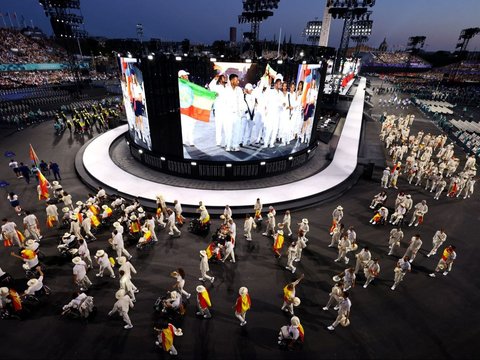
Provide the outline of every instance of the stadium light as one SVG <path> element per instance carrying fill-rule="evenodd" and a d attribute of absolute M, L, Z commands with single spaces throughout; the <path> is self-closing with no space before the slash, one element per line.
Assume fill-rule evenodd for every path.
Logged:
<path fill-rule="evenodd" d="M 314 21 L 309 21 L 306 26 L 302 33 L 302 37 L 306 37 L 307 41 L 312 43 L 312 45 L 316 43 L 318 43 L 320 37 L 322 26 L 322 21 L 318 21 L 316 18 Z"/>
<path fill-rule="evenodd" d="M 251 24 L 250 40 L 254 42 L 258 41 L 259 33 L 260 23 L 268 18 L 273 15 L 273 9 L 278 9 L 278 4 L 281 0 L 243 0 L 243 10 L 242 14 L 238 16 L 238 22 L 241 24 Z"/>

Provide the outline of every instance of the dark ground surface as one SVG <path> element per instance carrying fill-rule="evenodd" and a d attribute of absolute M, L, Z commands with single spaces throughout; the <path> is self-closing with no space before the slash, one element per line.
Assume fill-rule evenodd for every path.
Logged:
<path fill-rule="evenodd" d="M 403 255 L 407 242 L 415 232 L 420 233 L 424 242 L 410 272 L 395 292 L 390 290 L 396 257 L 386 256 L 389 226 L 377 228 L 367 224 L 372 215 L 368 206 L 373 195 L 380 191 L 381 168 L 375 168 L 373 180 L 361 180 L 338 200 L 291 213 L 294 224 L 304 217 L 310 218 L 309 242 L 296 274 L 305 273 L 305 279 L 296 290 L 303 303 L 295 310 L 305 328 L 305 343 L 299 351 L 287 352 L 277 348 L 276 339 L 279 328 L 290 320 L 281 310 L 283 286 L 294 278 L 285 268 L 285 256 L 276 261 L 271 250 L 272 241 L 258 233 L 253 236 L 255 247 L 249 251 L 241 236 L 236 246 L 237 263 L 211 264 L 211 272 L 216 278 L 214 285 L 208 285 L 213 305 L 212 320 L 204 320 L 195 318 L 195 302 L 191 298 L 185 318 L 175 324 L 183 329 L 184 336 L 174 339 L 180 358 L 189 359 L 351 359 L 355 358 L 392 359 L 455 359 L 476 357 L 476 340 L 480 334 L 479 289 L 478 235 L 479 221 L 478 191 L 468 200 L 442 198 L 436 202 L 431 194 L 410 185 L 401 176 L 398 187 L 412 194 L 415 203 L 426 198 L 430 210 L 420 228 L 404 228 L 405 237 L 398 255 Z M 98 311 L 96 318 L 88 324 L 60 317 L 61 306 L 67 303 L 74 287 L 71 283 L 71 263 L 60 258 L 56 247 L 61 231 L 45 230 L 41 248 L 46 255 L 47 271 L 45 282 L 53 291 L 47 301 L 26 320 L 1 320 L 1 359 L 108 359 L 163 359 L 171 356 L 155 348 L 152 328 L 156 319 L 152 306 L 157 297 L 164 294 L 174 283 L 168 274 L 180 265 L 186 270 L 186 290 L 193 293 L 198 282 L 198 251 L 205 248 L 209 239 L 190 234 L 184 226 L 181 239 L 169 240 L 165 230 L 158 231 L 159 242 L 152 250 L 139 253 L 134 247 L 127 248 L 135 257 L 131 260 L 139 273 L 132 279 L 140 290 L 135 307 L 130 313 L 134 328 L 126 331 L 120 318 L 106 316 L 115 301 L 114 294 L 118 286 L 118 279 L 96 278 L 91 270 L 88 274 L 94 285 L 89 292 L 94 298 Z M 351 292 L 352 307 L 350 328 L 338 327 L 333 334 L 325 328 L 335 320 L 335 311 L 322 311 L 332 284 L 331 276 L 343 270 L 344 266 L 333 262 L 337 253 L 328 247 L 331 212 L 340 203 L 344 208 L 346 226 L 355 225 L 360 245 L 369 245 L 373 255 L 380 257 L 381 275 L 367 289 L 363 289 L 364 275 L 358 275 L 358 285 Z M 74 201 L 85 200 L 88 189 L 75 177 L 73 159 L 83 140 L 68 137 L 68 133 L 55 138 L 51 124 L 43 124 L 1 139 L 0 151 L 16 151 L 18 160 L 28 160 L 28 143 L 32 143 L 40 159 L 57 161 L 62 169 L 63 187 L 73 195 Z M 447 230 L 448 242 L 456 244 L 458 257 L 451 274 L 431 279 L 427 274 L 434 269 L 439 257 L 426 258 L 434 232 L 442 226 Z M 9 189 L 18 193 L 23 207 L 34 211 L 44 225 L 45 210 L 36 198 L 35 187 L 15 178 L 7 165 L 9 161 L 4 157 L 0 178 L 11 183 Z M 232 309 L 239 286 L 248 286 L 252 300 L 252 308 L 247 315 L 248 324 L 241 329 Z M 0 267 L 14 275 L 23 290 L 26 283 L 19 261 L 9 256 L 10 249 L 1 247 L 0 252 Z M 415 109 L 417 116 L 412 133 L 422 129 L 433 132 L 439 131 Z M 90 246 L 91 254 L 101 248 L 107 249 L 107 230 Z M 0 213 L 20 222 L 5 198 L 0 203 Z M 392 206 L 397 192 L 390 189 L 387 205 Z M 402 111 L 373 108 L 373 113 Z M 237 228 L 239 235 L 244 223 L 237 218 Z M 216 228 L 220 220 L 214 219 L 212 228 Z M 379 140 L 369 137 L 368 142 Z"/>

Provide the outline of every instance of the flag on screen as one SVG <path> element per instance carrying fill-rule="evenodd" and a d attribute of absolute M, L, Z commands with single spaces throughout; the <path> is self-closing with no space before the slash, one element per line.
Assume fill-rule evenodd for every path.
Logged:
<path fill-rule="evenodd" d="M 45 200 L 49 199 L 49 193 L 48 188 L 49 184 L 48 181 L 43 175 L 39 169 L 37 173 L 38 175 L 39 185 L 40 189 L 39 194 L 39 200 Z"/>
<path fill-rule="evenodd" d="M 206 89 L 187 80 L 179 79 L 180 112 L 183 115 L 193 119 L 205 122 L 209 122 L 211 109 L 217 95 L 217 93 Z"/>
<path fill-rule="evenodd" d="M 30 145 L 29 154 L 30 158 L 35 165 L 36 167 L 40 161 L 39 160 L 31 144 Z"/>

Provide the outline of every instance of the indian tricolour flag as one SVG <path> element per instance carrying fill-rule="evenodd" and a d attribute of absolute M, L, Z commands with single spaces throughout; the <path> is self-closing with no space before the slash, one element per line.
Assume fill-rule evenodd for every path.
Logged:
<path fill-rule="evenodd" d="M 179 86 L 180 108 L 181 114 L 195 120 L 209 122 L 211 109 L 214 101 L 217 95 L 216 92 L 211 91 L 204 88 L 189 81 L 179 78 Z"/>

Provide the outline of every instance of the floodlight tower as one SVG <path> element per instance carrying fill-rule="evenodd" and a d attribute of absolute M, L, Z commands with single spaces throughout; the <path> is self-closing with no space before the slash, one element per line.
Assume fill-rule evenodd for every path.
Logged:
<path fill-rule="evenodd" d="M 251 31 L 249 35 L 250 39 L 254 42 L 258 41 L 259 35 L 260 23 L 265 20 L 269 17 L 273 15 L 273 9 L 278 9 L 278 4 L 281 0 L 243 0 L 243 10 L 242 14 L 238 16 L 238 20 L 240 24 L 245 23 L 251 24 Z"/>
<path fill-rule="evenodd" d="M 334 19 L 338 18 L 344 20 L 344 24 L 342 32 L 341 42 L 338 50 L 337 57 L 334 69 L 339 70 L 341 75 L 343 69 L 343 65 L 350 37 L 350 32 L 354 19 L 359 19 L 367 12 L 369 8 L 375 6 L 375 0 L 327 0 L 329 7 L 329 11 Z"/>
<path fill-rule="evenodd" d="M 460 49 L 459 52 L 461 53 L 466 51 L 469 41 L 478 34 L 480 33 L 480 28 L 476 27 L 477 28 L 471 28 L 463 29 L 458 39 L 459 43 L 457 43 L 456 48 L 456 49 Z"/>
<path fill-rule="evenodd" d="M 39 0 L 40 7 L 42 6 L 46 16 L 50 18 L 50 22 L 55 36 L 59 39 L 64 41 L 65 48 L 70 56 L 70 66 L 76 80 L 77 90 L 80 94 L 80 83 L 79 64 L 74 55 L 74 43 L 70 40 L 76 40 L 76 42 L 80 56 L 83 57 L 82 51 L 79 39 L 88 37 L 88 34 L 83 27 L 84 19 L 80 9 L 80 0 Z"/>
<path fill-rule="evenodd" d="M 407 65 L 406 67 L 407 71 L 410 67 L 411 61 L 413 55 L 418 53 L 423 47 L 425 44 L 426 37 L 424 36 L 411 36 L 413 37 L 409 37 L 406 50 L 409 54 L 408 58 L 407 59 Z"/>
<path fill-rule="evenodd" d="M 356 59 L 360 51 L 361 44 L 367 42 L 372 32 L 373 22 L 374 21 L 370 20 L 371 11 L 367 11 L 366 13 L 362 15 L 360 19 L 353 22 L 350 29 L 351 39 L 356 42 L 356 46 L 354 54 L 353 54 Z M 355 63 L 355 67 L 356 69 L 357 60 Z"/>
<path fill-rule="evenodd" d="M 322 23 L 320 20 L 319 22 L 317 18 L 313 21 L 309 21 L 306 26 L 303 32 L 302 31 L 302 36 L 306 38 L 308 43 L 309 42 L 313 45 L 319 42 L 320 37 L 321 35 L 322 27 Z"/>
<path fill-rule="evenodd" d="M 321 32 L 318 45 L 320 46 L 327 47 L 328 45 L 329 35 L 332 17 L 331 13 L 330 12 L 330 7 L 332 2 L 327 0 L 325 3 L 324 13 L 323 15 Z"/>

